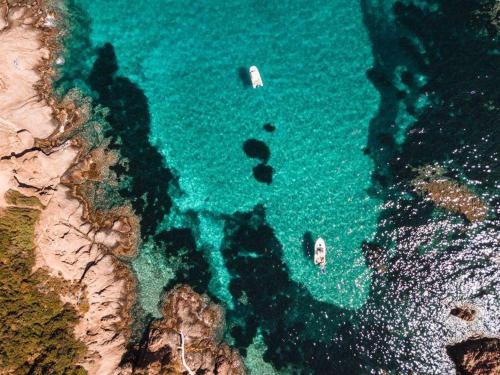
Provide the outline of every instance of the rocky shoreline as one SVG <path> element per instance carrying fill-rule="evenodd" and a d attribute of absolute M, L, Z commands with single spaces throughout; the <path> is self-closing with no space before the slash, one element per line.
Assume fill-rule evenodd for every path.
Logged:
<path fill-rule="evenodd" d="M 139 242 L 140 220 L 126 204 L 112 210 L 99 210 L 92 203 L 91 192 L 99 193 L 94 186 L 108 176 L 110 167 L 116 160 L 115 155 L 107 149 L 105 140 L 93 145 L 85 136 L 85 128 L 90 123 L 92 104 L 76 92 L 70 92 L 61 101 L 54 95 L 52 85 L 55 74 L 54 66 L 60 63 L 60 13 L 42 0 L 0 3 L 0 155 L 0 225 L 13 228 L 19 223 L 5 221 L 9 210 L 17 210 L 31 220 L 35 259 L 32 271 L 33 275 L 43 273 L 44 282 L 50 279 L 51 291 L 56 291 L 61 302 L 78 317 L 77 321 L 66 326 L 85 348 L 83 354 L 73 353 L 78 365 L 90 374 L 168 374 L 187 373 L 179 348 L 182 334 L 185 340 L 185 360 L 191 372 L 209 374 L 245 374 L 245 369 L 240 354 L 222 341 L 224 314 L 222 309 L 187 286 L 177 286 L 167 293 L 162 307 L 163 319 L 151 322 L 139 343 L 130 344 L 132 318 L 130 314 L 136 298 L 136 280 L 126 261 L 136 254 Z M 472 337 L 465 341 L 448 347 L 447 352 L 457 366 L 457 374 L 494 374 L 500 371 L 499 344 L 496 338 Z M 483 219 L 487 208 L 469 192 L 443 178 L 418 182 L 416 188 L 429 195 L 441 206 L 462 213 L 472 221 Z M 455 315 L 466 321 L 474 320 L 474 310 L 457 310 Z M 5 366 L 0 358 L 0 374 L 24 373 L 18 368 Z M 43 354 L 34 352 L 27 359 L 27 365 L 32 367 Z M 451 203 L 439 197 L 449 194 L 450 188 L 460 199 Z M 99 133 L 99 123 L 93 123 L 94 130 Z"/>
<path fill-rule="evenodd" d="M 28 200 L 39 202 L 33 236 L 35 263 L 32 271 L 42 270 L 61 283 L 58 292 L 61 302 L 73 308 L 78 317 L 73 336 L 87 348 L 78 363 L 90 374 L 125 374 L 138 372 L 129 364 L 122 365 L 122 359 L 127 351 L 131 333 L 131 312 L 136 296 L 135 278 L 124 260 L 135 255 L 138 247 L 139 219 L 126 204 L 109 211 L 96 209 L 92 204 L 90 194 L 95 184 L 103 180 L 116 159 L 106 148 L 106 143 L 90 145 L 83 129 L 88 124 L 92 110 L 90 102 L 72 91 L 61 100 L 56 99 L 52 87 L 55 64 L 61 63 L 60 50 L 61 12 L 44 1 L 1 2 L 0 5 L 0 85 L 0 215 L 9 209 L 21 207 Z M 207 341 L 194 343 L 195 336 L 203 331 L 192 332 L 186 327 L 186 361 L 195 369 L 206 366 L 206 361 L 198 364 L 190 348 L 197 351 L 212 348 L 203 358 L 213 357 L 219 374 L 241 374 L 245 371 L 238 354 L 225 346 L 219 348 L 220 337 L 207 337 Z M 204 323 L 208 331 L 221 329 L 222 313 L 211 304 L 208 311 L 217 310 L 217 318 Z M 174 354 L 169 360 L 169 368 L 179 369 L 180 362 L 175 364 L 177 349 L 171 339 L 165 349 Z M 191 291 L 193 302 L 209 303 L 206 299 Z M 34 366 L 40 353 L 33 353 L 27 361 L 29 366 Z M 20 368 L 7 368 L 5 373 L 19 373 Z M 158 326 L 155 332 L 161 331 L 161 323 L 152 323 Z M 94 123 L 95 131 L 99 132 L 99 124 Z M 147 368 L 153 366 L 141 362 Z"/>
<path fill-rule="evenodd" d="M 181 344 L 181 334 L 185 341 L 186 362 L 193 373 L 245 375 L 245 367 L 237 350 L 231 348 L 222 341 L 224 325 L 224 312 L 221 307 L 211 302 L 207 296 L 200 295 L 187 285 L 178 285 L 168 292 L 165 296 L 162 308 L 163 318 L 152 322 L 146 330 L 140 343 L 131 348 L 124 362 L 123 368 L 134 374 L 156 375 L 165 374 L 180 374 L 187 370 L 183 365 L 181 351 L 177 349 Z"/>
<path fill-rule="evenodd" d="M 496 338 L 480 337 L 472 337 L 467 340 L 447 347 L 447 352 L 454 362 L 457 370 L 457 374 L 462 375 L 474 374 L 475 375 L 494 375 L 500 373 L 500 360 L 499 356 L 500 350 L 500 339 Z"/>
<path fill-rule="evenodd" d="M 82 125 L 87 118 L 86 108 L 80 108 L 69 97 L 59 103 L 52 91 L 53 66 L 60 50 L 58 38 L 57 13 L 49 10 L 40 2 L 27 2 L 17 5 L 4 4 L 1 9 L 2 25 L 0 40 L 3 53 L 0 59 L 1 70 L 0 113 L 2 140 L 0 147 L 0 206 L 6 208 L 5 193 L 12 189 L 23 196 L 37 198 L 42 206 L 39 218 L 35 226 L 34 237 L 36 260 L 33 271 L 40 268 L 71 285 L 72 293 L 61 295 L 63 302 L 72 305 L 78 313 L 79 321 L 75 328 L 75 337 L 88 348 L 81 364 L 90 373 L 107 374 L 117 369 L 130 335 L 130 311 L 135 295 L 135 281 L 128 267 L 117 259 L 115 255 L 134 255 L 137 244 L 138 220 L 125 208 L 120 212 L 91 215 L 82 196 L 76 195 L 78 179 L 74 176 L 79 174 L 86 178 L 85 173 L 93 164 L 92 155 L 85 154 L 81 144 L 87 140 L 71 136 L 75 129 Z"/>

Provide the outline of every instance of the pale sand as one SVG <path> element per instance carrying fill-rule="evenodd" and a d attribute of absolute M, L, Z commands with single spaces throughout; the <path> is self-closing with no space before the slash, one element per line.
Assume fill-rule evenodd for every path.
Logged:
<path fill-rule="evenodd" d="M 86 344 L 88 352 L 82 365 L 92 374 L 104 375 L 116 373 L 128 339 L 129 331 L 127 316 L 129 306 L 122 301 L 130 300 L 135 291 L 128 272 L 118 262 L 112 254 L 112 248 L 119 245 L 123 234 L 115 230 L 98 231 L 83 219 L 83 205 L 71 196 L 69 188 L 61 184 L 61 179 L 67 170 L 77 161 L 78 151 L 69 141 L 46 154 L 36 147 L 36 138 L 45 139 L 55 132 L 59 125 L 54 116 L 54 110 L 39 94 L 34 85 L 41 81 L 40 66 L 47 63 L 51 57 L 51 51 L 40 42 L 45 31 L 30 25 L 36 18 L 19 9 L 11 9 L 7 12 L 5 7 L 0 7 L 0 106 L 0 208 L 6 206 L 4 195 L 11 188 L 27 196 L 37 196 L 44 206 L 35 231 L 36 255 L 36 267 L 44 267 L 52 274 L 77 283 L 79 291 L 72 297 L 62 295 L 63 301 L 72 303 L 83 314 L 75 331 L 76 336 Z M 80 306 L 82 301 L 89 303 L 86 313 Z M 80 294 L 86 297 L 81 299 L 74 296 Z M 117 221 L 114 227 L 120 227 Z"/>

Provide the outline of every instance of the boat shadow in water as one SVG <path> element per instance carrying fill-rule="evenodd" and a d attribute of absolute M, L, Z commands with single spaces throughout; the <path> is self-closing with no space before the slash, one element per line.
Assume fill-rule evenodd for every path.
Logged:
<path fill-rule="evenodd" d="M 304 233 L 302 240 L 302 247 L 304 255 L 307 259 L 313 261 L 314 259 L 314 246 L 315 242 L 312 235 L 310 231 L 308 231 Z"/>
<path fill-rule="evenodd" d="M 237 75 L 242 84 L 244 88 L 248 88 L 252 87 L 252 84 L 248 68 L 244 67 L 239 67 L 237 70 Z"/>

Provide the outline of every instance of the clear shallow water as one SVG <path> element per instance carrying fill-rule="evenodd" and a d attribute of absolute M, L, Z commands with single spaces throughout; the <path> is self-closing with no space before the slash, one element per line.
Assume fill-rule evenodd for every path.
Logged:
<path fill-rule="evenodd" d="M 83 23 L 87 49 L 75 42 L 71 53 L 82 58 L 82 72 L 73 77 L 85 80 L 92 66 L 89 85 L 99 93 L 100 103 L 111 108 L 113 133 L 119 133 L 136 177 L 131 189 L 136 209 L 143 215 L 144 246 L 133 265 L 140 282 L 140 303 L 145 311 L 156 316 L 159 297 L 165 285 L 185 281 L 223 301 L 228 308 L 228 340 L 246 354 L 247 365 L 257 374 L 271 373 L 278 367 L 285 373 L 377 373 L 383 368 L 400 373 L 452 373 L 452 367 L 443 347 L 476 332 L 498 335 L 498 265 L 494 258 L 498 247 L 498 144 L 492 134 L 490 114 L 472 92 L 489 92 L 491 69 L 487 64 L 467 70 L 477 58 L 466 48 L 457 56 L 464 27 L 454 7 L 443 0 L 426 18 L 418 8 L 393 10 L 391 1 L 272 4 L 239 2 L 223 6 L 214 2 L 181 3 L 79 1 L 91 25 Z M 488 220 L 471 225 L 458 215 L 439 210 L 412 192 L 410 167 L 438 163 L 447 170 L 445 175 L 473 188 L 490 206 Z M 259 161 L 246 157 L 241 145 L 251 137 L 268 145 L 274 178 L 270 185 L 256 181 L 251 170 Z M 319 275 L 309 258 L 307 242 L 319 235 L 326 238 L 334 256 L 326 275 Z M 375 245 L 383 249 L 384 272 L 378 274 L 368 269 L 369 254 L 362 255 L 361 242 L 373 238 Z M 479 318 L 471 325 L 449 315 L 451 306 L 464 302 L 478 307 Z M 247 87 L 239 69 L 252 64 L 259 65 L 266 87 L 256 90 Z M 454 118 L 465 115 L 455 108 L 469 108 L 458 132 Z M 443 74 L 441 61 L 455 61 L 450 74 Z M 270 134 L 261 127 L 270 122 L 277 128 Z M 162 163 L 172 169 L 179 181 L 174 181 Z M 161 154 L 157 159 L 148 142 L 152 142 Z M 90 47 L 99 47 L 96 59 Z M 465 84 L 454 91 L 463 76 Z M 420 33 L 421 28 L 437 32 Z"/>
<path fill-rule="evenodd" d="M 316 299 L 350 308 L 359 308 L 366 299 L 370 276 L 360 251 L 360 243 L 375 231 L 378 200 L 368 198 L 367 191 L 373 166 L 369 157 L 363 154 L 369 121 L 378 106 L 377 92 L 364 75 L 371 63 L 371 49 L 358 4 L 349 1 L 293 3 L 258 3 L 242 1 L 223 6 L 216 2 L 198 2 L 187 7 L 182 2 L 131 4 L 92 1 L 86 7 L 93 20 L 91 39 L 96 46 L 112 41 L 120 66 L 120 71 L 143 89 L 148 99 L 152 117 L 151 139 L 177 174 L 182 195 L 174 201 L 180 212 L 192 210 L 200 213 L 200 243 L 205 244 L 210 252 L 218 252 L 217 230 L 219 225 L 211 217 L 250 209 L 258 203 L 265 204 L 267 217 L 284 249 L 284 258 L 293 280 L 305 285 Z M 274 170 L 271 185 L 259 182 L 252 176 L 252 169 L 259 161 L 247 157 L 242 149 L 243 142 L 250 137 L 262 140 L 268 145 L 271 155 L 268 163 Z M 325 238 L 331 250 L 328 272 L 321 276 L 310 259 L 304 255 L 302 240 L 306 231 Z M 264 89 L 254 90 L 245 85 L 239 69 L 246 71 L 251 64 L 259 65 L 265 84 Z M 214 293 L 223 297 L 228 280 L 212 284 Z M 220 262 L 212 267 L 221 280 L 225 276 Z M 265 132 L 262 126 L 270 122 L 277 128 L 274 133 Z M 152 296 L 155 308 L 157 295 Z"/>

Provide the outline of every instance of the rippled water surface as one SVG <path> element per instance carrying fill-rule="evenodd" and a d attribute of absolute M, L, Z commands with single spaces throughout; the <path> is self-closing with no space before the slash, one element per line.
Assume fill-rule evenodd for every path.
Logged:
<path fill-rule="evenodd" d="M 74 27 L 68 46 L 65 80 L 91 91 L 97 102 L 110 109 L 112 147 L 119 149 L 127 162 L 115 171 L 124 178 L 123 194 L 143 218 L 141 253 L 132 264 L 139 280 L 139 316 L 157 316 L 161 292 L 178 282 L 186 282 L 227 306 L 227 340 L 241 351 L 252 374 L 292 373 L 379 373 L 384 369 L 396 372 L 450 373 L 453 367 L 443 347 L 476 332 L 498 334 L 498 207 L 499 201 L 498 132 L 492 124 L 498 115 L 493 79 L 495 39 L 483 31 L 489 27 L 469 22 L 473 10 L 465 7 L 458 12 L 449 1 L 419 2 L 419 7 L 392 1 L 298 1 L 290 2 L 236 1 L 226 4 L 216 1 L 77 1 L 70 4 Z M 312 262 L 312 246 L 317 236 L 325 238 L 329 249 L 327 271 L 322 275 Z M 471 324 L 450 315 L 450 308 L 462 304 L 474 305 L 479 315 Z M 247 70 L 251 64 L 259 66 L 265 86 L 255 90 L 249 86 Z M 460 207 L 436 196 L 469 196 Z"/>

